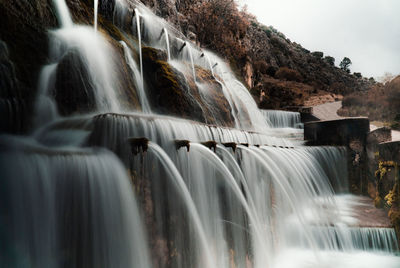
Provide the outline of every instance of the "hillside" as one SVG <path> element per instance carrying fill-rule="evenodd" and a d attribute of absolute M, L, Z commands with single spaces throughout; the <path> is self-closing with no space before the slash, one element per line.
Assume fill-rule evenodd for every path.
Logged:
<path fill-rule="evenodd" d="M 343 116 L 367 116 L 372 120 L 384 122 L 394 128 L 399 129 L 400 127 L 400 76 L 397 76 L 392 80 L 383 84 L 376 84 L 371 90 L 364 92 L 355 92 L 347 96 L 343 100 L 343 106 L 338 113 Z"/>
<path fill-rule="evenodd" d="M 331 95 L 331 101 L 337 99 L 336 93 L 342 95 L 367 90 L 376 83 L 368 79 L 349 74 L 334 65 L 335 59 L 320 52 L 311 52 L 299 44 L 290 40 L 271 26 L 267 27 L 259 23 L 255 17 L 245 11 L 241 11 L 233 0 L 213 1 L 199 0 L 185 0 L 181 1 L 171 0 L 143 0 L 142 2 L 151 8 L 158 15 L 163 17 L 173 24 L 187 36 L 204 48 L 214 50 L 231 62 L 232 67 L 246 84 L 259 103 L 261 108 L 281 108 L 294 105 L 307 105 L 310 98 L 314 98 L 313 105 L 318 104 L 318 96 L 326 96 L 320 100 L 325 101 L 327 95 Z"/>

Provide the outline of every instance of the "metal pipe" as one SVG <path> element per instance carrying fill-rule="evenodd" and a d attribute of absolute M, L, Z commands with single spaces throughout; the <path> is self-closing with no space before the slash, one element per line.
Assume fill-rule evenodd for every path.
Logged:
<path fill-rule="evenodd" d="M 201 144 L 205 146 L 211 150 L 215 151 L 214 152 L 216 151 L 217 143 L 214 141 L 209 141 L 205 142 L 201 142 Z"/>
<path fill-rule="evenodd" d="M 136 155 L 142 151 L 142 153 L 147 152 L 149 140 L 147 138 L 143 137 L 139 138 L 128 138 L 128 141 L 130 145 L 132 154 Z"/>
<path fill-rule="evenodd" d="M 190 141 L 188 140 L 176 140 L 174 141 L 176 148 L 176 150 L 178 150 L 183 147 L 186 147 L 188 153 L 190 149 Z"/>
<path fill-rule="evenodd" d="M 237 144 L 233 142 L 228 142 L 230 143 L 222 143 L 223 146 L 230 148 L 232 148 L 233 152 L 235 153 L 237 145 Z"/>
<path fill-rule="evenodd" d="M 186 43 L 185 41 L 179 50 L 180 53 L 186 45 Z"/>

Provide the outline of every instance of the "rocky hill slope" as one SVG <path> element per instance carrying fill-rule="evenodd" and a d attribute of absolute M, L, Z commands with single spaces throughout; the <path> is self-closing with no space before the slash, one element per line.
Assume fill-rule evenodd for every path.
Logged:
<path fill-rule="evenodd" d="M 332 95 L 332 100 L 338 99 L 336 94 L 344 95 L 354 92 L 367 90 L 376 83 L 371 79 L 348 73 L 335 66 L 334 58 L 319 52 L 311 52 L 300 45 L 290 40 L 274 28 L 265 26 L 259 23 L 255 17 L 245 11 L 240 11 L 234 0 L 142 0 L 143 3 L 152 8 L 155 13 L 171 22 L 187 36 L 198 43 L 202 47 L 212 49 L 230 61 L 232 67 L 246 84 L 260 104 L 260 108 L 281 108 L 294 105 L 307 105 L 310 98 L 314 97 L 317 101 L 310 104 L 318 104 L 318 96 Z M 326 96 L 321 101 L 325 101 Z"/>

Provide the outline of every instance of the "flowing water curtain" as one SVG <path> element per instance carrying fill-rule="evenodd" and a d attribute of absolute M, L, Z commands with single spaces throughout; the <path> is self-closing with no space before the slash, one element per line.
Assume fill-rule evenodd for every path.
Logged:
<path fill-rule="evenodd" d="M 2 267 L 62 267 L 66 266 L 71 267 L 151 267 L 146 239 L 133 192 L 124 168 L 116 157 L 107 151 L 55 151 L 29 144 L 24 148 L 11 149 L 1 153 L 0 162 L 2 169 L 2 197 L 1 208 L 7 221 L 2 221 L 2 235 L 7 241 L 4 255 L 0 258 Z"/>
<path fill-rule="evenodd" d="M 268 122 L 271 127 L 276 128 L 302 128 L 301 118 L 300 113 L 296 112 L 283 111 L 271 110 L 261 110 L 262 113 L 265 118 Z"/>

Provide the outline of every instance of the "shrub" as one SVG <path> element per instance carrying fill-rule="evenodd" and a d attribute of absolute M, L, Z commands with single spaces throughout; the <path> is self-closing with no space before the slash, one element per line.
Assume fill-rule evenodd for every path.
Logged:
<path fill-rule="evenodd" d="M 265 61 L 264 60 L 260 60 L 255 62 L 254 61 L 253 67 L 256 72 L 259 72 L 263 74 L 267 74 L 268 67 L 269 67 Z"/>
<path fill-rule="evenodd" d="M 191 5 L 184 11 L 188 20 L 188 24 L 194 26 L 198 41 L 205 47 L 215 50 L 230 59 L 234 59 L 234 61 L 240 61 L 246 57 L 248 48 L 240 41 L 246 35 L 248 27 L 250 26 L 250 16 L 244 11 L 239 11 L 237 3 L 233 0 L 210 0 Z"/>
<path fill-rule="evenodd" d="M 353 75 L 358 78 L 362 78 L 362 74 L 359 72 L 355 72 Z"/>
<path fill-rule="evenodd" d="M 278 70 L 275 74 L 275 78 L 283 80 L 294 81 L 301 82 L 303 79 L 300 73 L 296 70 L 291 69 L 286 67 L 282 67 L 278 69 Z"/>
<path fill-rule="evenodd" d="M 277 68 L 272 66 L 268 66 L 267 71 L 266 69 L 266 74 L 272 77 L 275 77 L 276 73 L 278 69 Z"/>
<path fill-rule="evenodd" d="M 314 57 L 320 58 L 323 58 L 324 53 L 319 51 L 316 51 L 311 53 Z"/>
<path fill-rule="evenodd" d="M 324 58 L 327 63 L 332 66 L 336 65 L 335 64 L 335 58 L 331 56 L 327 56 Z"/>
<path fill-rule="evenodd" d="M 363 104 L 363 98 L 361 96 L 349 95 L 347 96 L 345 96 L 342 101 L 342 105 L 345 107 L 356 106 L 362 106 Z"/>

